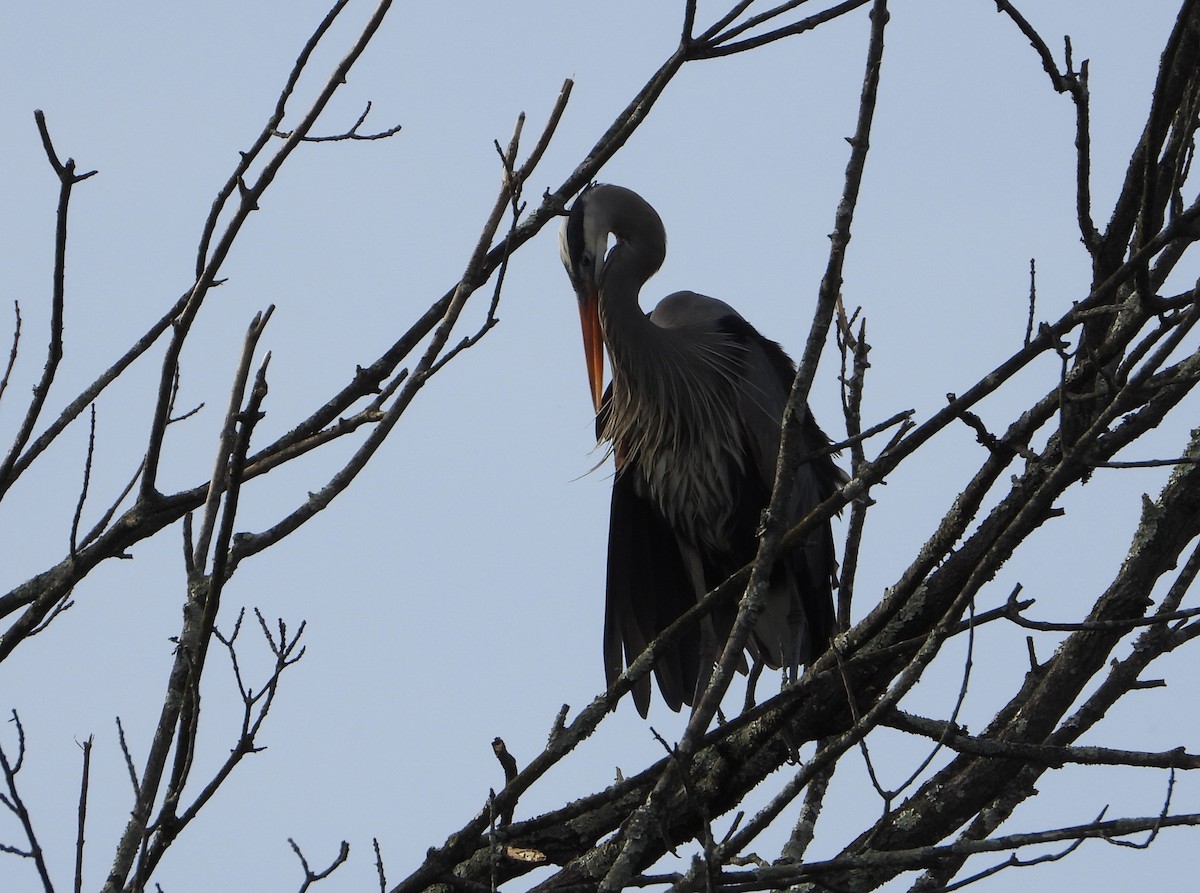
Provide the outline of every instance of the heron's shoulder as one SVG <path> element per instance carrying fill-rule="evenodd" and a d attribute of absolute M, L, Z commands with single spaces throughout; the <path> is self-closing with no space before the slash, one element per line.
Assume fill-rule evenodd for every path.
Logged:
<path fill-rule="evenodd" d="M 661 327 L 669 328 L 708 323 L 714 328 L 720 327 L 723 319 L 733 317 L 744 325 L 749 325 L 733 307 L 721 300 L 689 291 L 681 291 L 666 296 L 657 305 L 650 315 L 651 320 Z"/>
<path fill-rule="evenodd" d="M 790 384 L 795 368 L 791 359 L 777 342 L 763 335 L 732 306 L 721 300 L 697 293 L 684 291 L 671 294 L 661 300 L 649 316 L 656 325 L 665 328 L 689 328 L 706 330 L 717 333 L 738 345 L 746 352 L 746 362 L 760 362 L 770 369 L 772 374 Z"/>

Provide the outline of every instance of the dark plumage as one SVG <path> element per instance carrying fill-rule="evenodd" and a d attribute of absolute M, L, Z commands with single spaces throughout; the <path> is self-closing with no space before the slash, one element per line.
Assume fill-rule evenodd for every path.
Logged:
<path fill-rule="evenodd" d="M 650 641 L 707 592 L 754 558 L 760 514 L 769 499 L 779 445 L 781 419 L 795 368 L 778 344 L 763 337 L 727 303 L 688 291 L 667 295 L 648 316 L 637 305 L 641 286 L 658 270 L 665 256 L 666 236 L 659 216 L 639 195 L 621 187 L 597 184 L 581 192 L 560 232 L 560 252 L 578 298 L 599 439 L 610 441 L 616 464 L 610 524 L 604 644 L 605 671 L 610 684 Z M 832 589 L 836 567 L 831 530 L 827 523 L 777 566 L 771 581 L 768 603 L 748 646 L 755 657 L 790 674 L 827 648 L 834 624 Z M 720 609 L 681 637 L 656 663 L 655 673 L 662 696 L 673 710 L 694 702 L 733 623 L 736 605 Z M 846 479 L 827 455 L 800 468 L 787 520 L 795 524 Z M 803 426 L 806 453 L 825 447 L 830 441 L 808 413 Z M 645 717 L 650 699 L 650 678 L 645 676 L 633 690 L 636 707 Z M 601 398 L 605 348 L 612 367 L 612 384 Z"/>

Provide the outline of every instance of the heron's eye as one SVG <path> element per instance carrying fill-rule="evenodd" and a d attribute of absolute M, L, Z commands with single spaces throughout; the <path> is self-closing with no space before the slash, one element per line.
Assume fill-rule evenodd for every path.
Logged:
<path fill-rule="evenodd" d="M 593 260 L 592 257 L 589 253 L 585 253 L 581 256 L 580 265 L 583 269 L 591 269 Z"/>

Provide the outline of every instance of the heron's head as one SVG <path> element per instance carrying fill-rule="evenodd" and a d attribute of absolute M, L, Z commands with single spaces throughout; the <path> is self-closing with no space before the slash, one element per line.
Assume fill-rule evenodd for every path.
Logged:
<path fill-rule="evenodd" d="M 578 294 L 598 291 L 609 240 L 612 230 L 605 194 L 616 187 L 594 184 L 585 188 L 576 199 L 561 226 L 559 234 L 560 256 L 573 286 Z"/>
<path fill-rule="evenodd" d="M 628 302 L 626 309 L 636 308 L 638 293 L 642 285 L 661 265 L 665 256 L 666 237 L 662 222 L 655 210 L 638 194 L 623 187 L 606 184 L 591 184 L 580 193 L 560 229 L 560 253 L 579 304 L 590 386 L 594 404 L 599 409 L 603 390 L 604 337 L 599 310 L 602 296 L 612 303 Z"/>

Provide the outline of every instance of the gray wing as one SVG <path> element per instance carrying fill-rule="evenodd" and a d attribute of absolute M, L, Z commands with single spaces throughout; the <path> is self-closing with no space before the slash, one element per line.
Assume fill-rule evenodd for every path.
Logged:
<path fill-rule="evenodd" d="M 633 662 L 660 633 L 696 603 L 696 596 L 692 580 L 686 569 L 675 533 L 650 499 L 643 495 L 648 490 L 635 468 L 617 469 L 613 485 L 610 515 L 603 653 L 607 685 L 611 686 L 627 665 Z M 660 692 L 669 708 L 677 712 L 684 703 L 691 705 L 700 665 L 700 631 L 694 623 L 660 657 L 653 668 Z M 643 718 L 647 717 L 651 694 L 651 676 L 645 675 L 634 686 L 632 692 L 636 708 Z M 611 393 L 610 386 L 597 419 L 597 436 L 601 435 Z"/>
<path fill-rule="evenodd" d="M 627 665 L 637 658 L 648 644 L 696 602 L 695 592 L 683 562 L 674 532 L 649 499 L 639 496 L 633 470 L 618 473 L 613 487 L 610 523 L 603 649 L 607 683 L 611 685 Z M 697 624 L 693 624 L 660 656 L 653 669 L 660 691 L 670 710 L 679 711 L 683 703 L 690 705 L 699 670 L 700 645 Z M 651 693 L 650 675 L 643 676 L 633 688 L 634 703 L 642 717 L 647 716 Z"/>
<path fill-rule="evenodd" d="M 768 605 L 755 631 L 757 655 L 770 665 L 785 667 L 794 678 L 799 667 L 825 651 L 834 630 L 835 616 L 833 596 L 837 566 L 830 523 L 815 529 L 804 546 L 789 554 L 772 578 Z M 780 422 L 795 372 L 792 362 L 779 345 L 762 336 L 736 312 L 720 320 L 725 331 L 744 347 L 742 373 L 737 380 L 737 406 L 752 472 L 756 473 L 768 495 L 773 484 L 780 440 Z M 797 470 L 787 521 L 791 527 L 827 498 L 847 479 L 829 454 L 805 464 Z M 814 452 L 828 446 L 830 441 L 805 407 L 802 453 Z"/>

